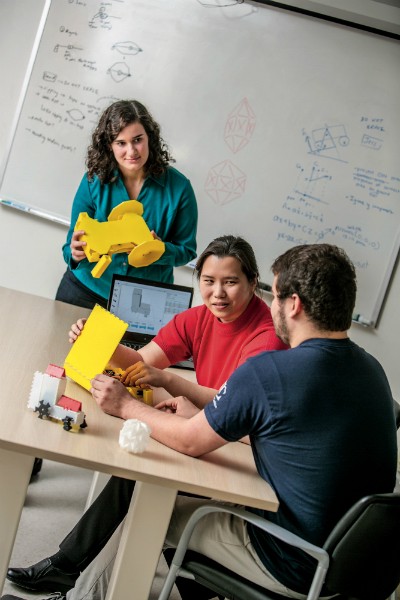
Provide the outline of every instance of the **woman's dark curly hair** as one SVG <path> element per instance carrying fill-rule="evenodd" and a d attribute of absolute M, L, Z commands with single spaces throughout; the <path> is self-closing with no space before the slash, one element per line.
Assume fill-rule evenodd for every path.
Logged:
<path fill-rule="evenodd" d="M 160 126 L 153 118 L 145 106 L 136 100 L 121 100 L 114 103 L 104 110 L 92 135 L 92 139 L 87 152 L 86 164 L 89 181 L 96 175 L 102 183 L 109 183 L 115 178 L 115 171 L 118 167 L 111 148 L 111 144 L 118 136 L 122 129 L 133 123 L 140 123 L 144 128 L 148 136 L 149 156 L 144 168 L 146 174 L 160 175 L 171 162 L 175 162 L 169 151 L 168 147 L 160 135 Z"/>

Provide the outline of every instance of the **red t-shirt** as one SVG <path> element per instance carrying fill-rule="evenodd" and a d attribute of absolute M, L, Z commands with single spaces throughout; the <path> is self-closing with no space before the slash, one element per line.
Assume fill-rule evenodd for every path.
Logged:
<path fill-rule="evenodd" d="M 243 314 L 237 320 L 227 323 L 223 323 L 217 319 L 205 305 L 194 307 L 177 315 L 165 326 L 160 330 L 153 340 L 164 352 L 172 364 L 193 357 L 197 380 L 200 385 L 217 389 L 224 383 L 237 367 L 243 363 L 250 357 L 267 350 L 279 350 L 287 348 L 276 336 L 269 307 L 258 296 L 254 296 Z"/>

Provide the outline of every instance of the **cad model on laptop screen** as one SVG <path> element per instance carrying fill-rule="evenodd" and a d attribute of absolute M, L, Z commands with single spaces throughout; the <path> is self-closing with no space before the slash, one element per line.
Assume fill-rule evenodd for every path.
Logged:
<path fill-rule="evenodd" d="M 157 334 L 160 328 L 170 321 L 175 315 L 191 307 L 193 295 L 193 288 L 171 284 L 152 282 L 119 275 L 114 275 L 109 301 L 109 311 L 124 321 L 128 323 L 128 328 L 124 336 L 123 340 L 146 344 Z"/>

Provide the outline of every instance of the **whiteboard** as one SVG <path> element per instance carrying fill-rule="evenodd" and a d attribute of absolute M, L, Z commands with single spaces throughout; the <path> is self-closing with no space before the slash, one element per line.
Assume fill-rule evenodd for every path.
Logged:
<path fill-rule="evenodd" d="M 293 244 L 327 242 L 344 247 L 357 267 L 358 287 L 357 311 L 365 322 L 376 323 L 400 246 L 400 68 L 400 45 L 398 41 L 253 2 L 238 3 L 216 0 L 109 0 L 106 4 L 93 0 L 48 0 L 17 114 L 9 151 L 2 169 L 1 198 L 35 208 L 41 215 L 56 215 L 68 222 L 74 194 L 84 171 L 84 158 L 90 135 L 103 109 L 118 98 L 137 98 L 146 104 L 162 127 L 162 133 L 177 161 L 176 166 L 191 179 L 199 204 L 198 248 L 200 252 L 217 235 L 231 233 L 245 237 L 254 247 L 264 282 L 271 282 L 270 265 L 275 257 Z"/>

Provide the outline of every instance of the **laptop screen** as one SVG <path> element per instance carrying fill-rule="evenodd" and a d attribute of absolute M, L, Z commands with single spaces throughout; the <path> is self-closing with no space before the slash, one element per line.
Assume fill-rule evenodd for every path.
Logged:
<path fill-rule="evenodd" d="M 193 288 L 179 285 L 156 282 L 120 275 L 114 274 L 108 304 L 108 310 L 119 318 L 128 323 L 128 328 L 124 335 L 122 341 L 142 345 L 146 344 L 158 333 L 159 329 L 171 320 L 177 314 L 191 307 L 193 296 Z"/>

